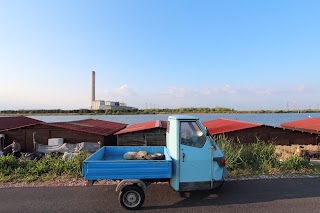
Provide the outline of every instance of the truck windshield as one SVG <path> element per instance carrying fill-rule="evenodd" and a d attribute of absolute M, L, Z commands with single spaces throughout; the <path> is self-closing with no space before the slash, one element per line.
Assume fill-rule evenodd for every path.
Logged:
<path fill-rule="evenodd" d="M 181 144 L 183 144 L 189 146 L 200 148 L 203 147 L 206 141 L 206 138 L 202 131 L 200 129 L 196 122 L 192 121 L 185 121 L 181 122 L 181 127 L 180 131 L 181 135 Z"/>

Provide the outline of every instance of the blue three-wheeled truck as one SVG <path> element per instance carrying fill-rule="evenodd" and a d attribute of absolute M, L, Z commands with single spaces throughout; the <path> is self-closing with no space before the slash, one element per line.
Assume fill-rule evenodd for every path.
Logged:
<path fill-rule="evenodd" d="M 119 196 L 119 202 L 125 208 L 130 210 L 139 209 L 143 204 L 145 197 L 144 192 L 150 183 L 168 181 L 173 189 L 180 192 L 199 190 L 209 190 L 221 187 L 228 173 L 225 167 L 225 157 L 208 132 L 199 119 L 193 116 L 183 115 L 176 115 L 174 116 L 169 116 L 166 135 L 166 146 L 107 146 L 103 147 L 89 157 L 83 162 L 82 169 L 82 173 L 89 186 L 93 185 L 94 181 L 99 180 L 120 180 L 115 191 L 120 191 Z M 148 155 L 140 155 L 140 158 L 132 157 L 127 157 L 137 155 L 137 153 L 144 153 Z"/>

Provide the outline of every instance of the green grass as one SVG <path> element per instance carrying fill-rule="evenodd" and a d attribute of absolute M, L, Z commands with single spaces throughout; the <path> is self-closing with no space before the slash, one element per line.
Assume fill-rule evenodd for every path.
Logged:
<path fill-rule="evenodd" d="M 310 162 L 302 158 L 296 157 L 291 157 L 282 162 L 280 160 L 275 153 L 275 145 L 270 141 L 262 141 L 258 138 L 250 144 L 242 144 L 239 140 L 235 141 L 231 139 L 224 136 L 219 136 L 214 138 L 216 142 L 226 157 L 226 166 L 231 176 L 251 175 L 266 174 L 293 174 L 291 173 L 300 174 L 320 174 L 320 170 L 319 166 L 310 164 Z"/>
<path fill-rule="evenodd" d="M 72 178 L 82 178 L 81 169 L 81 165 L 84 159 L 91 155 L 88 153 L 81 153 L 79 156 L 65 160 L 62 159 L 62 157 L 58 157 L 50 156 L 42 158 L 39 160 L 30 160 L 21 158 L 17 160 L 13 155 L 3 156 L 0 157 L 0 182 L 28 182 L 40 180 L 49 180 L 57 177 Z"/>
<path fill-rule="evenodd" d="M 243 144 L 238 140 L 235 141 L 223 136 L 215 137 L 215 140 L 222 151 L 226 155 L 227 168 L 231 177 L 256 175 L 263 174 L 320 174 L 320 167 L 310 164 L 310 162 L 302 158 L 296 157 L 291 157 L 281 163 L 280 160 L 275 154 L 275 146 L 271 141 L 265 142 L 258 139 L 250 144 Z M 89 153 L 81 153 L 79 156 L 65 160 L 62 159 L 62 157 L 50 156 L 45 157 L 39 160 L 30 160 L 22 158 L 17 159 L 11 155 L 9 156 L 0 156 L 0 182 L 27 182 L 52 180 L 58 178 L 82 178 L 81 169 L 82 162 L 91 154 Z"/>

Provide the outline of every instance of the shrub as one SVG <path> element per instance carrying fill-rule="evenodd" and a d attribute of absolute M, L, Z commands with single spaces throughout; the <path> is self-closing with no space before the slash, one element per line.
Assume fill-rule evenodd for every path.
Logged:
<path fill-rule="evenodd" d="M 214 139 L 217 144 L 224 154 L 227 162 L 226 166 L 228 170 L 233 171 L 240 167 L 243 163 L 243 158 L 242 160 L 241 154 L 243 150 L 243 145 L 239 143 L 235 143 L 231 140 L 224 136 L 220 135 L 215 137 L 214 138 Z"/>
<path fill-rule="evenodd" d="M 282 163 L 281 168 L 284 171 L 297 171 L 313 170 L 314 168 L 314 166 L 310 164 L 311 163 L 307 160 L 303 158 L 297 156 L 293 156 L 288 158 Z"/>
<path fill-rule="evenodd" d="M 15 169 L 20 167 L 21 166 L 18 159 L 16 159 L 13 155 L 10 155 L 6 156 L 0 156 L 0 173 L 4 174 L 5 175 L 10 175 Z"/>
<path fill-rule="evenodd" d="M 224 136 L 218 136 L 214 138 L 214 139 L 224 154 L 226 158 L 226 162 L 227 168 L 230 172 L 234 174 L 263 173 L 276 172 L 279 164 L 280 163 L 275 154 L 275 146 L 270 142 L 265 142 L 257 138 L 255 142 L 250 144 L 241 144 L 238 138 L 236 142 L 231 139 Z"/>
<path fill-rule="evenodd" d="M 73 177 L 77 178 L 82 177 L 81 171 L 81 167 L 83 160 L 87 158 L 91 154 L 84 152 L 77 156 L 77 157 L 64 160 L 60 157 L 52 156 L 50 155 L 39 160 L 29 160 L 22 158 L 17 160 L 13 155 L 3 156 L 0 157 L 0 181 L 13 181 L 11 182 L 20 181 L 33 181 L 39 179 L 50 179 L 50 177 L 60 177 L 64 176 L 69 177 Z"/>
<path fill-rule="evenodd" d="M 267 173 L 274 168 L 276 168 L 279 164 L 279 160 L 278 160 L 276 155 L 275 154 L 275 145 L 271 142 L 266 142 L 262 141 L 258 138 L 257 137 L 254 143 L 246 145 L 244 149 L 243 150 L 242 156 L 244 163 L 243 167 L 252 169 L 251 170 L 251 171 L 255 171 L 261 173 Z"/>

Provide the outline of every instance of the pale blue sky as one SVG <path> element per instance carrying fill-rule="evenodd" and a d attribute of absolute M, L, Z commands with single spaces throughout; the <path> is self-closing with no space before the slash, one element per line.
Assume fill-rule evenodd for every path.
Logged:
<path fill-rule="evenodd" d="M 0 110 L 9 109 L 72 109 L 89 108 L 91 99 L 91 71 L 96 70 L 96 99 L 101 100 L 119 101 L 141 109 L 153 107 L 168 108 L 191 107 L 226 107 L 238 110 L 281 109 L 320 109 L 320 1 L 270 0 L 230 0 L 186 1 L 158 0 L 160 1 L 144 0 L 86 1 L 74 0 L 34 1 L 0 0 Z"/>

